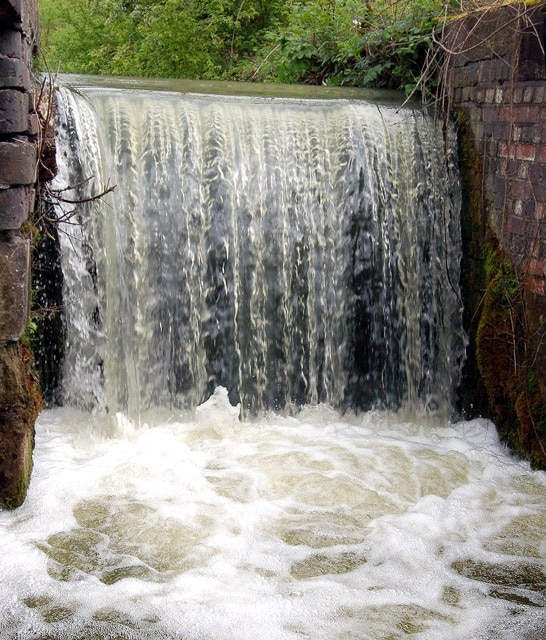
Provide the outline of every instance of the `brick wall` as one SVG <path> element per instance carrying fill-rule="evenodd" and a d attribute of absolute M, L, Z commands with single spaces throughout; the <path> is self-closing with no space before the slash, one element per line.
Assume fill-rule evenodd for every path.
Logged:
<path fill-rule="evenodd" d="M 540 468 L 546 468 L 546 64 L 544 49 L 546 42 L 546 6 L 545 2 L 531 7 L 516 3 L 475 12 L 452 22 L 445 33 L 446 67 L 444 90 L 449 106 L 460 123 L 461 171 L 463 186 L 464 292 L 466 296 L 465 320 L 470 339 L 463 388 L 463 408 L 470 414 L 487 414 L 495 421 L 503 438 Z"/>
<path fill-rule="evenodd" d="M 23 227 L 34 206 L 36 189 L 40 127 L 38 117 L 34 110 L 35 90 L 31 72 L 32 59 L 37 46 L 37 0 L 0 0 L 0 505 L 16 507 L 23 501 L 29 481 L 32 462 L 33 430 L 37 407 L 29 374 L 30 352 L 19 340 L 27 327 L 29 308 L 31 248 L 29 238 Z"/>
<path fill-rule="evenodd" d="M 502 245 L 512 257 L 526 281 L 526 287 L 533 293 L 546 297 L 546 64 L 543 48 L 546 41 L 546 3 L 530 11 L 519 5 L 502 7 L 494 11 L 470 16 L 451 25 L 447 40 L 448 49 L 459 53 L 450 56 L 448 88 L 451 104 L 464 113 L 468 121 L 476 149 L 483 161 L 484 183 L 488 220 Z"/>

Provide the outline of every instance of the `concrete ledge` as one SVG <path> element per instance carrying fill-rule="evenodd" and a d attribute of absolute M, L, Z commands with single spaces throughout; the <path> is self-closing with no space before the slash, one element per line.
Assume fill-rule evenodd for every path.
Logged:
<path fill-rule="evenodd" d="M 28 321 L 29 305 L 30 271 L 30 241 L 19 236 L 15 236 L 7 240 L 0 240 L 0 342 L 18 341 L 25 330 Z"/>

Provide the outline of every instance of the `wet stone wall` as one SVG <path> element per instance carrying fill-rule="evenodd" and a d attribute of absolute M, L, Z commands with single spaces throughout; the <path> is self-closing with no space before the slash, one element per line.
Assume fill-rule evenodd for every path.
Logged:
<path fill-rule="evenodd" d="M 27 326 L 29 313 L 31 244 L 27 220 L 34 207 L 36 189 L 40 131 L 39 120 L 35 110 L 35 87 L 31 73 L 32 61 L 37 45 L 37 0 L 0 0 L 0 506 L 11 508 L 18 506 L 24 499 L 31 471 L 34 424 L 37 406 L 29 369 L 31 361 L 30 351 L 21 340 Z"/>

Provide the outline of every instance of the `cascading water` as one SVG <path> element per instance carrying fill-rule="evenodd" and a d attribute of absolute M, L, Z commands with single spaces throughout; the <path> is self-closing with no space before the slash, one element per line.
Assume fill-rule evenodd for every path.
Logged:
<path fill-rule="evenodd" d="M 229 389 L 232 402 L 240 402 L 245 413 L 325 401 L 335 406 L 450 409 L 464 348 L 458 292 L 460 247 L 456 194 L 439 127 L 415 112 L 381 108 L 361 101 L 307 101 L 192 95 L 82 87 L 77 93 L 61 88 L 59 114 L 60 186 L 78 185 L 70 199 L 88 198 L 102 183 L 120 185 L 102 205 L 93 203 L 78 214 L 79 226 L 62 235 L 68 339 L 63 391 L 65 402 L 78 407 L 128 411 L 132 417 L 153 406 L 195 407 L 221 385 Z"/>
<path fill-rule="evenodd" d="M 14 513 L 0 513 L 0 640 L 403 640 L 542 640 L 546 627 L 546 476 L 507 456 L 488 421 L 449 422 L 464 347 L 458 287 L 459 271 L 458 193 L 451 149 L 432 120 L 410 110 L 397 111 L 356 100 L 314 100 L 200 95 L 144 90 L 125 79 L 125 89 L 100 87 L 80 78 L 59 90 L 57 187 L 65 201 L 88 199 L 109 183 L 117 188 L 101 202 L 62 205 L 60 236 L 64 285 L 65 357 L 59 395 L 64 406 L 45 410 L 38 421 L 34 472 L 26 503 Z"/>

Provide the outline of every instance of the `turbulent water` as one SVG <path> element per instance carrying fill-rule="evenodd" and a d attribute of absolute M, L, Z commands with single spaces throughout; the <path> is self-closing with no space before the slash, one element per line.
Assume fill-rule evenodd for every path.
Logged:
<path fill-rule="evenodd" d="M 91 86 L 78 80 L 78 87 L 59 90 L 57 192 L 67 201 L 90 198 L 107 185 L 117 185 L 113 194 L 79 208 L 66 201 L 60 213 L 63 285 L 64 365 L 57 397 L 64 406 L 45 410 L 38 420 L 33 476 L 26 503 L 15 512 L 0 512 L 0 640 L 403 640 L 543 640 L 546 632 L 546 476 L 507 455 L 489 421 L 449 422 L 464 349 L 458 288 L 460 248 L 457 183 L 451 148 L 432 121 L 409 110 L 398 111 L 353 99 L 315 100 L 217 96 L 143 89 L 127 80 L 124 89 Z"/>
<path fill-rule="evenodd" d="M 229 405 L 226 391 L 221 389 L 192 415 L 150 414 L 146 424 L 135 425 L 121 414 L 106 420 L 68 409 L 45 411 L 38 426 L 34 474 L 26 504 L 14 513 L 0 513 L 0 639 L 13 640 L 321 640 L 542 640 L 546 631 L 546 476 L 507 456 L 498 443 L 493 425 L 484 421 L 435 426 L 402 421 L 391 414 L 372 412 L 344 418 L 325 405 L 306 408 L 292 418 L 269 414 L 256 421 L 239 421 L 237 409 Z"/>

